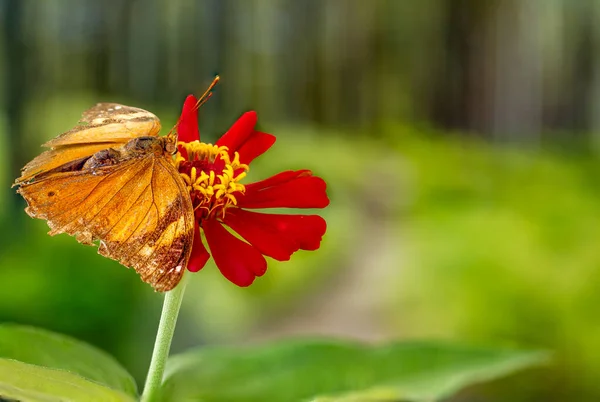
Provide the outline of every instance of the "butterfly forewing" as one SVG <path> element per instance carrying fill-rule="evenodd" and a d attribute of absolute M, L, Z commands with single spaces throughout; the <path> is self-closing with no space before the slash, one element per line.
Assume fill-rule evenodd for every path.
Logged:
<path fill-rule="evenodd" d="M 21 177 L 16 180 L 16 184 L 24 183 L 33 179 L 38 175 L 57 169 L 70 162 L 88 157 L 102 149 L 122 145 L 134 138 L 142 136 L 157 136 L 161 127 L 159 119 L 152 113 L 138 108 L 112 103 L 100 103 L 84 112 L 77 126 L 43 145 L 52 149 L 42 153 L 23 168 Z"/>
<path fill-rule="evenodd" d="M 88 144 L 96 142 L 104 142 L 123 143 L 140 136 L 157 136 L 161 127 L 159 119 L 152 113 L 142 109 L 113 103 L 100 103 L 84 112 L 77 126 L 44 144 L 47 147 L 53 147 L 78 144 Z"/>

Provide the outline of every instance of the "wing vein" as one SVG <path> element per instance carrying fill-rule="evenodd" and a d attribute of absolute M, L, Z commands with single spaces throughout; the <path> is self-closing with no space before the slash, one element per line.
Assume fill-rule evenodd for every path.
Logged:
<path fill-rule="evenodd" d="M 97 190 L 98 186 L 104 182 L 104 181 L 115 173 L 121 170 L 122 169 L 118 169 L 109 173 L 101 178 L 98 183 L 96 183 L 88 194 L 80 201 L 74 206 L 68 209 L 63 210 L 62 212 L 52 217 L 53 220 L 65 214 L 78 207 L 86 201 L 93 194 L 95 190 Z"/>
<path fill-rule="evenodd" d="M 140 193 L 133 203 L 122 213 L 120 218 L 107 230 L 104 232 L 104 236 L 105 235 L 111 232 L 114 228 L 123 218 L 137 203 L 143 195 L 147 190 L 149 186 L 148 184 Z M 130 237 L 133 233 L 132 231 L 127 238 L 122 241 L 126 242 Z M 136 227 L 136 231 L 137 229 L 141 223 L 143 220 L 142 218 Z M 145 216 L 144 214 L 144 218 L 146 217 L 147 213 L 147 211 Z"/>
<path fill-rule="evenodd" d="M 152 202 L 149 207 L 145 215 L 145 217 L 147 216 L 151 209 L 153 205 L 154 206 L 157 214 L 157 222 L 158 224 L 158 219 L 160 215 L 154 199 L 154 193 L 152 183 L 153 183 L 154 175 L 155 160 L 153 158 L 152 163 L 152 173 L 149 185 L 150 187 Z M 136 250 L 135 254 L 138 255 L 142 248 L 148 244 L 147 240 L 144 244 L 143 242 L 140 247 Z M 141 220 L 136 228 L 131 234 L 135 233 L 143 221 L 144 220 Z M 135 265 L 140 265 L 139 263 Z"/>
<path fill-rule="evenodd" d="M 154 255 L 158 249 L 157 245 L 160 241 L 166 232 L 166 227 L 161 233 L 159 237 L 154 241 L 154 248 L 152 252 L 143 262 L 144 264 L 148 262 Z M 154 171 L 155 165 L 153 164 L 152 176 L 150 184 L 151 189 L 152 193 L 153 204 L 156 210 L 157 214 L 157 216 L 160 216 L 160 213 L 156 204 L 154 200 Z"/>
<path fill-rule="evenodd" d="M 88 222 L 87 225 L 91 225 L 92 223 L 117 195 L 121 193 L 134 179 L 137 179 L 137 176 L 134 174 L 111 196 L 108 200 L 98 211 Z M 115 224 L 116 225 L 124 215 L 125 214 L 121 214 L 121 218 L 119 218 Z"/>
<path fill-rule="evenodd" d="M 123 242 L 126 243 L 137 231 L 142 223 L 146 218 L 152 207 L 152 204 L 150 204 L 144 215 L 142 219 L 140 219 L 137 225 L 134 230 L 131 231 L 127 237 L 128 238 L 125 238 Z M 148 187 L 148 185 L 144 191 L 144 193 L 145 193 Z M 141 248 L 141 246 L 139 250 L 138 248 L 138 253 Z"/>

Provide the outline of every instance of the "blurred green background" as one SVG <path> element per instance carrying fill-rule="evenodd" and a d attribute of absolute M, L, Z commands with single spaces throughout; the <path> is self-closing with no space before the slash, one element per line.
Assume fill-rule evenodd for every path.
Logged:
<path fill-rule="evenodd" d="M 142 381 L 148 364 L 162 300 L 132 272 L 63 234 L 51 239 L 45 221 L 32 220 L 23 212 L 24 202 L 9 187 L 22 166 L 41 151 L 38 145 L 75 125 L 82 111 L 100 100 L 148 108 L 162 118 L 164 128 L 174 124 L 187 93 L 201 94 L 216 72 L 223 77 L 214 97 L 200 111 L 203 140 L 214 141 L 242 112 L 252 109 L 259 113 L 259 128 L 279 137 L 274 149 L 252 164 L 249 180 L 257 180 L 287 169 L 310 168 L 328 181 L 331 206 L 322 212 L 329 227 L 320 252 L 296 254 L 290 263 L 270 262 L 269 272 L 245 290 L 228 283 L 211 264 L 192 278 L 176 333 L 174 352 L 199 344 L 256 342 L 294 334 L 331 334 L 373 341 L 417 337 L 467 341 L 479 344 L 553 349 L 557 354 L 553 365 L 465 391 L 452 401 L 600 401 L 600 245 L 600 160 L 600 2 L 593 0 L 204 0 L 194 1 L 0 0 L 0 177 L 5 189 L 0 198 L 0 320 L 41 326 L 86 340 L 113 354 Z"/>

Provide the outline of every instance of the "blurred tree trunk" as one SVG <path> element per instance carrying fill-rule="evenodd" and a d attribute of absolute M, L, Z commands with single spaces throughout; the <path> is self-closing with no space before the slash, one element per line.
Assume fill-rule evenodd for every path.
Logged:
<path fill-rule="evenodd" d="M 91 7 L 86 16 L 90 23 L 96 23 L 96 31 L 94 35 L 95 39 L 89 48 L 88 53 L 88 60 L 90 79 L 93 91 L 100 94 L 107 94 L 110 90 L 110 43 L 111 39 L 110 30 L 110 7 L 99 7 L 96 5 Z"/>
<path fill-rule="evenodd" d="M 600 153 L 600 61 L 600 26 L 597 22 L 600 18 L 600 3 L 594 2 L 589 6 L 588 15 L 590 23 L 590 62 L 591 66 L 590 75 L 590 90 L 586 99 L 589 104 L 588 110 L 589 127 L 591 131 L 591 142 L 592 148 L 596 153 Z"/>
<path fill-rule="evenodd" d="M 129 30 L 128 37 L 129 71 L 128 76 L 130 88 L 137 98 L 147 100 L 156 100 L 161 78 L 161 68 L 160 57 L 163 40 L 162 19 L 160 13 L 160 8 L 156 0 L 133 0 L 128 21 Z"/>
<path fill-rule="evenodd" d="M 444 19 L 441 24 L 441 33 L 445 41 L 442 47 L 437 61 L 440 65 L 438 73 L 434 75 L 434 91 L 431 118 L 442 127 L 471 130 L 476 128 L 469 118 L 469 111 L 470 97 L 480 95 L 474 93 L 471 88 L 474 64 L 473 54 L 478 52 L 479 47 L 474 47 L 474 38 L 478 38 L 477 31 L 481 26 L 484 13 L 488 7 L 488 3 L 477 0 L 449 0 L 444 2 Z"/>
<path fill-rule="evenodd" d="M 493 60 L 493 64 L 486 63 L 494 72 L 488 77 L 493 80 L 490 84 L 492 92 L 492 108 L 491 119 L 486 126 L 496 140 L 516 143 L 539 144 L 542 126 L 543 95 L 542 90 L 542 41 L 541 22 L 544 17 L 544 11 L 538 8 L 536 0 L 514 0 L 500 2 L 490 22 L 492 27 L 486 31 L 490 37 L 488 48 L 494 53 L 488 57 L 489 52 L 484 52 L 483 57 L 487 60 Z"/>
<path fill-rule="evenodd" d="M 590 129 L 590 120 L 589 111 L 592 109 L 590 99 L 594 70 L 593 33 L 594 25 L 597 25 L 597 21 L 594 17 L 593 8 L 599 3 L 595 2 L 583 2 L 580 8 L 580 14 L 577 19 L 577 26 L 575 30 L 577 40 L 573 45 L 572 61 L 573 65 L 571 80 L 572 84 L 570 93 L 568 94 L 570 109 L 569 113 L 570 117 L 568 126 L 571 130 L 582 131 L 586 131 Z"/>
<path fill-rule="evenodd" d="M 128 0 L 113 0 L 110 7 L 107 7 L 104 16 L 108 20 L 104 24 L 108 49 L 110 54 L 108 62 L 107 70 L 110 91 L 114 93 L 122 93 L 128 86 L 129 59 L 127 56 L 127 49 L 128 25 L 129 17 L 132 13 L 133 3 Z"/>
<path fill-rule="evenodd" d="M 23 42 L 24 38 L 23 31 L 24 14 L 26 2 L 22 0 L 6 0 L 2 21 L 4 44 L 4 56 L 6 72 L 4 76 L 5 80 L 4 86 L 5 90 L 4 99 L 7 114 L 6 141 L 9 150 L 7 154 L 10 159 L 9 165 L 10 169 L 9 175 L 11 179 L 18 177 L 21 168 L 26 160 L 26 146 L 23 133 L 23 115 L 28 92 L 26 73 L 26 47 Z M 22 199 L 15 194 L 10 200 L 12 210 L 20 209 L 22 205 Z"/>

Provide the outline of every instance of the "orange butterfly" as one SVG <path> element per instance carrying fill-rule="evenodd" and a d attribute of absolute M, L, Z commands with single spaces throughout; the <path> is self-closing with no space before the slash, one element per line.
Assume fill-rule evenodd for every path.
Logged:
<path fill-rule="evenodd" d="M 100 103 L 86 111 L 76 127 L 43 145 L 51 148 L 28 163 L 15 183 L 28 205 L 26 212 L 33 218 L 47 219 L 51 235 L 65 233 L 75 236 L 80 243 L 91 245 L 99 240 L 99 253 L 136 270 L 144 281 L 152 285 L 156 291 L 167 291 L 175 287 L 180 280 L 189 261 L 194 233 L 193 207 L 184 181 L 173 164 L 172 155 L 177 152 L 177 139 L 174 133 L 159 138 L 160 122 L 155 115 L 142 109 L 111 103 Z"/>

